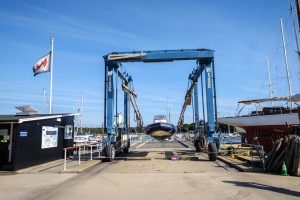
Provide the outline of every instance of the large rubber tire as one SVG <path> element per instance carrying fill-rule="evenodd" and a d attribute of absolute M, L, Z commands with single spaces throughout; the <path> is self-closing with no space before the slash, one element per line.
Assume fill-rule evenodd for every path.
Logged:
<path fill-rule="evenodd" d="M 206 145 L 207 145 L 205 136 L 202 134 L 200 134 L 198 138 L 195 140 L 194 145 L 196 149 L 196 152 L 204 152 L 205 147 L 206 149 Z"/>
<path fill-rule="evenodd" d="M 130 140 L 128 140 L 127 145 L 123 150 L 123 153 L 128 153 L 129 152 L 130 144 Z"/>
<path fill-rule="evenodd" d="M 129 152 L 129 148 L 127 146 L 123 149 L 123 153 L 127 153 L 126 154 Z"/>
<path fill-rule="evenodd" d="M 196 152 L 200 152 L 201 150 L 200 146 L 199 145 L 199 140 L 195 140 L 194 143 L 195 148 Z"/>
<path fill-rule="evenodd" d="M 129 149 L 127 147 L 123 149 L 123 153 L 126 153 L 126 155 L 129 151 Z"/>
<path fill-rule="evenodd" d="M 215 143 L 212 142 L 208 144 L 208 152 L 209 160 L 212 161 L 216 161 L 217 159 L 217 148 Z"/>
<path fill-rule="evenodd" d="M 106 158 L 108 162 L 112 162 L 114 160 L 115 156 L 115 149 L 113 144 L 109 143 L 108 143 L 106 147 Z"/>

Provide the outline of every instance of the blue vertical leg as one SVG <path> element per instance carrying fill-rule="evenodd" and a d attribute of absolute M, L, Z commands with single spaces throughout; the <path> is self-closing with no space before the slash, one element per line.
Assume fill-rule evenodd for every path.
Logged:
<path fill-rule="evenodd" d="M 130 106 L 129 108 L 130 104 L 129 105 L 130 101 L 130 98 L 128 93 L 124 92 L 124 127 L 127 133 L 130 127 Z M 127 82 L 126 85 L 127 87 L 131 87 L 129 85 L 129 82 Z"/>
<path fill-rule="evenodd" d="M 106 121 L 107 119 L 106 129 L 109 143 L 110 142 L 115 142 L 116 140 L 115 134 L 113 126 L 114 119 L 113 115 L 114 107 L 114 80 L 113 82 L 114 76 L 113 67 L 109 66 L 107 68 L 107 88 L 106 86 L 107 92 L 107 97 L 106 116 Z"/>
<path fill-rule="evenodd" d="M 212 65 L 211 63 L 206 65 L 205 66 L 205 77 L 206 95 L 207 113 L 207 126 L 208 124 L 207 132 L 208 140 L 211 141 L 213 140 L 213 135 L 215 132 L 215 125 L 214 114 L 215 116 L 214 109 L 214 96 L 213 91 L 214 93 L 213 84 L 213 77 Z"/>
<path fill-rule="evenodd" d="M 107 72 L 108 66 L 106 62 L 105 64 L 105 74 L 104 89 L 104 124 L 103 122 L 104 133 L 108 132 L 107 131 L 106 129 L 107 127 L 107 108 L 106 110 L 107 106 Z"/>
<path fill-rule="evenodd" d="M 196 132 L 198 130 L 199 122 L 199 112 L 198 97 L 198 90 L 197 86 L 198 84 L 196 81 L 196 83 L 193 90 L 194 90 L 194 101 L 195 117 L 195 128 Z"/>
<path fill-rule="evenodd" d="M 128 95 L 125 91 L 124 93 L 124 128 L 127 129 L 128 127 Z"/>
<path fill-rule="evenodd" d="M 124 140 L 124 135 L 128 135 L 129 131 L 129 126 L 128 121 L 129 123 L 129 118 L 128 111 L 129 113 L 128 104 L 129 96 L 125 91 L 124 94 L 124 127 L 122 132 L 120 133 L 122 134 L 121 139 L 122 146 L 126 145 L 129 142 L 126 140 Z M 127 88 L 128 87 L 128 83 L 126 83 Z"/>

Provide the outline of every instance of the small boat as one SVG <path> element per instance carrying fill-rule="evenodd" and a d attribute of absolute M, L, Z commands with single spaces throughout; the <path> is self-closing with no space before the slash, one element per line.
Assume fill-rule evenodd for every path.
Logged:
<path fill-rule="evenodd" d="M 176 127 L 172 124 L 165 122 L 167 121 L 165 116 L 163 115 L 156 115 L 158 116 L 154 116 L 154 123 L 149 125 L 144 128 L 145 133 L 158 140 L 161 141 L 171 138 L 171 137 L 176 131 Z"/>

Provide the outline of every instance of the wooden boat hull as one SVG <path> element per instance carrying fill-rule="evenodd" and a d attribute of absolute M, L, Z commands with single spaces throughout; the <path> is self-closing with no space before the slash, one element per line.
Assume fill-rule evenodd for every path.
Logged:
<path fill-rule="evenodd" d="M 286 114 L 266 115 L 252 116 L 230 117 L 219 118 L 218 121 L 221 123 L 227 124 L 245 129 L 246 133 L 243 138 L 246 143 L 253 144 L 254 142 L 254 138 L 257 138 L 260 144 L 263 145 L 266 152 L 270 151 L 275 141 L 280 138 L 293 132 L 292 127 L 299 126 L 299 122 L 298 113 L 288 113 Z"/>

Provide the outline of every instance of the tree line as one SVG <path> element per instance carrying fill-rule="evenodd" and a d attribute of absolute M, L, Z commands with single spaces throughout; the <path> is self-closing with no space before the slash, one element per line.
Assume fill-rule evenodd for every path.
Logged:
<path fill-rule="evenodd" d="M 102 134 L 104 134 L 104 132 L 103 128 L 98 127 L 96 128 L 92 128 L 84 127 L 83 129 L 82 127 L 82 132 L 85 133 Z M 185 132 L 194 131 L 195 129 L 195 124 L 193 123 L 185 123 L 177 130 L 181 132 Z M 220 123 L 218 123 L 218 130 L 222 132 L 228 132 L 228 125 Z M 143 132 L 143 128 L 141 127 L 131 127 L 130 129 L 130 133 L 139 133 Z M 234 131 L 234 127 L 233 126 L 229 126 L 230 130 L 230 132 L 232 132 Z M 80 128 L 78 128 L 78 132 L 80 132 Z M 77 130 L 77 128 L 74 129 Z"/>

